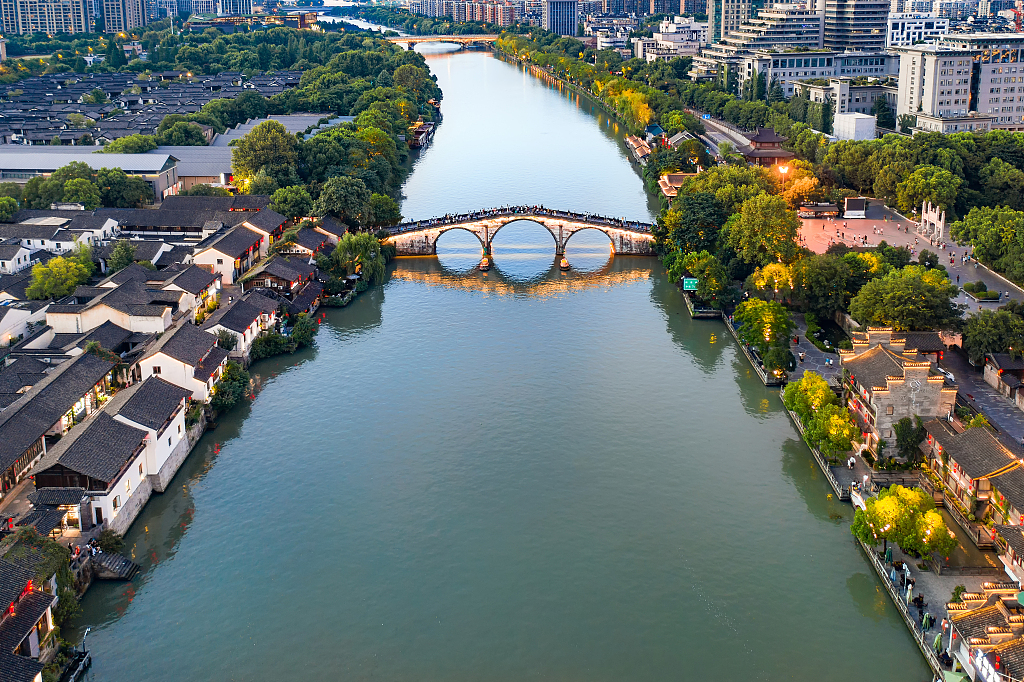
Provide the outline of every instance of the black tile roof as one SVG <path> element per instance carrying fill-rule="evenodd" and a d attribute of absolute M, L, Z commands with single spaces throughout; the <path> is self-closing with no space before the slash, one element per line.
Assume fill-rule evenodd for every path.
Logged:
<path fill-rule="evenodd" d="M 138 424 L 154 430 L 159 430 L 178 408 L 182 400 L 192 396 L 191 391 L 170 383 L 156 376 L 151 376 L 141 383 L 124 404 L 116 408 L 116 413 Z"/>
<path fill-rule="evenodd" d="M 322 248 L 331 241 L 329 236 L 312 229 L 304 228 L 295 233 L 295 243 L 314 252 Z"/>
<path fill-rule="evenodd" d="M 89 353 L 85 353 L 61 365 L 9 407 L 0 412 L 0 471 L 8 469 L 69 410 L 113 368 L 114 363 Z"/>
<path fill-rule="evenodd" d="M 167 197 L 162 201 L 159 211 L 230 211 L 236 197 L 230 196 L 223 197 L 217 196 L 186 196 L 177 195 Z"/>
<path fill-rule="evenodd" d="M 200 267 L 193 265 L 172 276 L 165 286 L 172 285 L 196 296 L 208 288 L 221 277 L 219 273 L 212 273 Z"/>
<path fill-rule="evenodd" d="M 1024 458 L 1024 453 L 1017 447 L 1011 448 L 997 439 L 984 427 L 970 428 L 961 433 L 956 433 L 944 420 L 934 419 L 923 424 L 927 433 L 938 442 L 951 458 L 957 462 L 970 478 L 980 478 L 1007 465 Z M 1024 512 L 1024 469 L 1019 467 L 996 477 L 990 479 L 991 485 L 998 489 L 1018 511 Z"/>
<path fill-rule="evenodd" d="M 919 362 L 920 360 L 896 353 L 884 346 L 877 345 L 855 356 L 842 358 L 842 363 L 854 376 L 857 383 L 869 389 L 879 387 L 883 388 L 887 387 L 886 377 L 891 376 L 904 376 L 904 362 Z"/>
<path fill-rule="evenodd" d="M 319 282 L 314 280 L 308 283 L 297 293 L 292 301 L 288 305 L 288 310 L 291 315 L 297 315 L 304 312 L 309 312 L 312 305 L 323 292 L 323 285 Z"/>
<path fill-rule="evenodd" d="M 207 382 L 223 361 L 229 355 L 228 351 L 223 349 L 218 346 L 214 346 L 202 361 L 195 367 L 194 378 L 200 381 Z"/>
<path fill-rule="evenodd" d="M 988 355 L 989 360 L 997 369 L 1006 370 L 1019 370 L 1024 369 L 1024 356 L 1012 356 L 1008 353 L 996 353 Z"/>
<path fill-rule="evenodd" d="M 113 418 L 106 411 L 100 411 L 85 422 L 74 428 L 82 430 L 76 434 L 69 433 L 53 447 L 59 464 L 83 475 L 110 484 L 144 444 L 147 432 L 127 425 Z M 70 441 L 66 446 L 64 441 Z"/>
<path fill-rule="evenodd" d="M 15 655 L 13 652 L 27 636 L 56 600 L 56 596 L 35 590 L 21 598 L 16 607 L 15 614 L 5 619 L 0 626 L 0 682 L 29 682 L 35 679 L 44 666 L 38 661 L 27 657 Z"/>
<path fill-rule="evenodd" d="M 65 488 L 44 488 L 36 490 L 28 495 L 28 499 L 35 504 L 40 505 L 48 505 L 55 506 L 79 504 L 86 495 L 84 488 L 74 487 L 67 487 Z"/>
<path fill-rule="evenodd" d="M 328 216 L 323 218 L 318 228 L 338 238 L 345 234 L 348 226 L 332 217 Z"/>
<path fill-rule="evenodd" d="M 174 331 L 168 330 L 156 345 L 150 351 L 147 356 L 161 352 L 170 357 L 192 366 L 197 365 L 208 352 L 215 346 L 217 339 L 213 334 L 203 331 L 194 325 L 186 322 Z"/>
<path fill-rule="evenodd" d="M 17 600 L 34 576 L 33 571 L 5 560 L 0 560 L 0 611 L 4 611 Z"/>
<path fill-rule="evenodd" d="M 243 256 L 248 250 L 257 246 L 264 239 L 262 235 L 243 226 L 236 226 L 209 244 L 208 248 L 224 254 L 234 259 Z"/>
<path fill-rule="evenodd" d="M 19 520 L 16 524 L 18 526 L 30 526 L 35 528 L 37 532 L 43 535 L 47 535 L 53 530 L 61 527 L 67 512 L 58 509 L 50 506 L 41 506 L 34 509 Z"/>
<path fill-rule="evenodd" d="M 260 317 L 262 311 L 246 301 L 240 299 L 229 306 L 227 311 L 217 319 L 213 326 L 217 324 L 227 329 L 240 333 L 244 332 L 247 329 Z"/>
<path fill-rule="evenodd" d="M 286 222 L 287 218 L 269 208 L 265 208 L 247 218 L 246 223 L 265 232 L 270 233 L 282 226 Z"/>

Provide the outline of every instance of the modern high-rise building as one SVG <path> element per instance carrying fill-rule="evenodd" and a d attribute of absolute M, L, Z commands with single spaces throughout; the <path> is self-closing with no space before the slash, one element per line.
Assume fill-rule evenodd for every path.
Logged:
<path fill-rule="evenodd" d="M 947 133 L 992 128 L 999 128 L 1018 131 L 1024 130 L 1024 72 L 1024 34 L 992 33 L 944 35 L 933 43 L 894 48 L 901 56 L 897 115 L 917 116 L 917 129 Z"/>
<path fill-rule="evenodd" d="M 712 43 L 719 42 L 731 32 L 735 30 L 744 22 L 754 16 L 759 6 L 750 0 L 707 0 L 707 10 L 709 29 L 708 41 Z"/>
<path fill-rule="evenodd" d="M 921 14 L 906 13 L 900 14 L 890 13 L 888 19 L 888 27 L 886 41 L 886 47 L 912 45 L 917 42 L 933 40 L 939 36 L 944 35 L 949 32 L 949 19 L 937 17 L 933 13 Z M 982 3 L 989 0 L 981 0 Z"/>
<path fill-rule="evenodd" d="M 543 7 L 542 22 L 542 27 L 547 30 L 565 36 L 575 36 L 578 29 L 579 17 L 578 8 L 576 0 L 545 0 Z"/>
<path fill-rule="evenodd" d="M 240 16 L 252 14 L 252 0 L 218 0 L 218 15 L 223 16 Z"/>
<path fill-rule="evenodd" d="M 90 31 L 90 6 L 87 0 L 0 0 L 0 14 L 2 14 L 2 27 L 5 34 L 24 34 L 37 32 L 50 34 L 59 33 L 84 33 Z"/>
<path fill-rule="evenodd" d="M 826 48 L 837 50 L 881 50 L 885 48 L 887 31 L 887 21 L 890 4 L 888 0 L 825 0 L 824 5 L 825 28 L 824 43 Z"/>
<path fill-rule="evenodd" d="M 104 32 L 109 33 L 127 33 L 146 24 L 146 16 L 144 0 L 103 0 Z"/>

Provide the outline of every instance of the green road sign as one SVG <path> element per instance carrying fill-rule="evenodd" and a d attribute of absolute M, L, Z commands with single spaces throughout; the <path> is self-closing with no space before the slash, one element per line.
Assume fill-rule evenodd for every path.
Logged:
<path fill-rule="evenodd" d="M 683 278 L 683 291 L 696 291 L 698 286 L 698 278 Z"/>

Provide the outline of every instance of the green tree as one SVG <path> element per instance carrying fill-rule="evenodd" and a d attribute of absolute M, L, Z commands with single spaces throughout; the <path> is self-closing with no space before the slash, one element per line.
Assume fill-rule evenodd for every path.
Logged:
<path fill-rule="evenodd" d="M 900 456 L 913 463 L 917 462 L 921 454 L 919 446 L 927 434 L 919 418 L 903 417 L 894 424 L 897 450 Z"/>
<path fill-rule="evenodd" d="M 93 210 L 99 207 L 101 203 L 100 191 L 93 182 L 82 179 L 73 179 L 68 181 L 64 184 L 63 193 L 63 200 L 66 202 L 82 204 L 86 210 Z"/>
<path fill-rule="evenodd" d="M 221 348 L 228 351 L 235 351 L 238 345 L 238 335 L 234 332 L 225 328 L 221 328 L 216 332 L 217 340 L 217 345 Z"/>
<path fill-rule="evenodd" d="M 327 180 L 313 206 L 313 214 L 319 216 L 333 216 L 351 226 L 359 226 L 367 215 L 371 194 L 362 180 L 346 176 L 338 176 Z"/>
<path fill-rule="evenodd" d="M 801 379 L 786 385 L 783 395 L 784 404 L 801 419 L 802 423 L 806 424 L 819 410 L 828 405 L 839 404 L 836 396 L 826 380 L 820 375 L 812 371 L 805 371 Z"/>
<path fill-rule="evenodd" d="M 251 386 L 251 377 L 240 364 L 232 360 L 227 363 L 219 381 L 216 385 L 214 395 L 210 402 L 211 408 L 216 412 L 221 413 L 229 409 L 245 398 L 248 394 Z"/>
<path fill-rule="evenodd" d="M 676 282 L 687 274 L 698 279 L 697 289 L 693 292 L 698 300 L 715 308 L 722 308 L 724 303 L 722 295 L 728 285 L 729 279 L 725 269 L 715 256 L 706 251 L 685 254 L 677 261 L 678 265 L 669 270 L 669 275 Z"/>
<path fill-rule="evenodd" d="M 13 182 L 4 182 L 0 184 L 0 196 L 13 198 L 20 204 L 22 199 L 23 189 L 21 185 Z"/>
<path fill-rule="evenodd" d="M 850 314 L 858 322 L 875 326 L 890 326 L 899 331 L 945 329 L 956 325 L 961 313 L 952 300 L 958 290 L 956 286 L 950 283 L 944 271 L 938 270 L 929 270 L 919 265 L 910 265 L 900 270 L 895 270 L 883 277 L 868 282 L 850 302 Z"/>
<path fill-rule="evenodd" d="M 709 168 L 689 181 L 686 187 L 686 192 L 708 192 L 715 195 L 723 211 L 727 216 L 737 211 L 745 201 L 763 192 L 770 193 L 775 191 L 775 183 L 768 169 L 758 166 L 737 166 L 727 165 Z"/>
<path fill-rule="evenodd" d="M 102 205 L 106 207 L 119 208 L 139 208 L 153 201 L 153 191 L 149 184 L 141 177 L 129 176 L 120 168 L 101 168 L 98 172 L 96 181 L 99 188 Z"/>
<path fill-rule="evenodd" d="M 896 121 L 895 114 L 889 106 L 884 96 L 875 98 L 872 108 L 872 113 L 876 118 L 876 124 L 878 127 L 890 130 L 895 130 L 896 126 Z"/>
<path fill-rule="evenodd" d="M 208 184 L 199 183 L 194 185 L 190 188 L 180 193 L 183 196 L 231 196 L 231 193 L 226 189 L 222 187 L 215 187 Z"/>
<path fill-rule="evenodd" d="M 249 182 L 247 188 L 248 193 L 254 195 L 273 195 L 279 188 L 277 181 L 267 173 L 265 169 L 260 169 L 254 177 Z"/>
<path fill-rule="evenodd" d="M 1000 309 L 996 311 L 983 310 L 966 318 L 962 333 L 962 347 L 973 363 L 980 363 L 987 354 L 1008 352 L 1011 348 L 1018 353 L 1024 353 L 1024 320 L 1007 310 Z"/>
<path fill-rule="evenodd" d="M 371 217 L 369 224 L 374 227 L 381 227 L 394 225 L 400 222 L 402 218 L 398 203 L 388 195 L 374 193 L 370 196 L 368 213 Z"/>
<path fill-rule="evenodd" d="M 244 180 L 251 180 L 262 170 L 280 184 L 284 184 L 283 180 L 291 178 L 298 157 L 296 139 L 279 121 L 269 120 L 259 124 L 237 142 L 232 153 L 232 166 L 235 176 Z"/>
<path fill-rule="evenodd" d="M 730 218 L 726 225 L 728 244 L 734 248 L 738 257 L 748 263 L 759 265 L 780 261 L 791 262 L 796 255 L 796 239 L 800 225 L 800 221 L 795 212 L 789 209 L 787 202 L 781 197 L 763 193 L 744 201 L 740 213 Z"/>
<path fill-rule="evenodd" d="M 134 134 L 114 140 L 102 148 L 99 153 L 141 154 L 156 149 L 158 145 L 156 137 L 148 135 Z"/>
<path fill-rule="evenodd" d="M 704 251 L 714 251 L 717 245 L 719 233 L 726 216 L 721 204 L 712 192 L 688 192 L 677 199 L 673 208 L 663 213 L 658 222 L 668 241 L 676 245 L 683 254 Z"/>
<path fill-rule="evenodd" d="M 157 140 L 160 145 L 173 146 L 207 146 L 207 141 L 202 129 L 198 124 L 184 121 L 178 121 L 163 131 L 158 131 Z"/>
<path fill-rule="evenodd" d="M 927 165 L 919 167 L 905 180 L 897 186 L 897 199 L 900 210 L 906 213 L 915 213 L 919 211 L 923 201 L 929 201 L 943 210 L 949 211 L 953 208 L 962 180 L 949 171 L 936 166 Z"/>
<path fill-rule="evenodd" d="M 77 286 L 86 282 L 90 275 L 90 270 L 78 259 L 74 257 L 63 257 L 59 256 L 51 259 L 46 263 L 38 263 L 32 267 L 32 283 L 26 288 L 26 294 L 29 299 L 57 299 L 66 296 L 74 291 Z"/>
<path fill-rule="evenodd" d="M 126 239 L 120 239 L 115 244 L 107 260 L 107 270 L 108 274 L 114 273 L 123 269 L 134 262 L 136 249 L 132 242 Z"/>
<path fill-rule="evenodd" d="M 372 233 L 349 233 L 342 236 L 331 256 L 337 268 L 346 274 L 360 274 L 365 281 L 369 283 L 377 282 L 383 279 L 386 268 L 386 260 L 379 241 Z"/>
<path fill-rule="evenodd" d="M 788 346 L 788 340 L 794 327 L 788 312 L 782 304 L 776 301 L 767 301 L 751 298 L 738 305 L 733 318 L 742 324 L 737 333 L 743 342 L 758 349 L 763 357 L 771 346 Z"/>
<path fill-rule="evenodd" d="M 19 210 L 18 202 L 13 198 L 6 196 L 2 196 L 0 199 L 0 222 L 11 222 L 14 216 Z"/>
<path fill-rule="evenodd" d="M 300 348 L 312 346 L 315 336 L 318 330 L 318 325 L 315 319 L 310 317 L 305 313 L 300 313 L 297 318 L 294 326 L 292 330 L 292 338 L 298 348 Z"/>
<path fill-rule="evenodd" d="M 829 254 L 807 256 L 795 262 L 792 267 L 792 275 L 794 295 L 806 308 L 822 318 L 831 319 L 836 312 L 845 309 L 847 293 L 851 277 L 851 266 L 842 258 Z"/>
<path fill-rule="evenodd" d="M 939 554 L 945 556 L 951 553 L 958 543 L 955 537 L 947 528 L 930 495 L 919 488 L 907 488 L 896 485 L 882 490 L 877 496 L 866 501 L 866 509 L 857 509 L 851 529 L 852 534 L 866 544 L 875 546 L 881 541 L 893 542 L 905 551 L 913 552 L 919 555 Z"/>
<path fill-rule="evenodd" d="M 292 219 L 311 215 L 313 204 L 312 198 L 302 185 L 296 185 L 278 189 L 273 193 L 271 201 L 271 208 L 278 213 Z"/>

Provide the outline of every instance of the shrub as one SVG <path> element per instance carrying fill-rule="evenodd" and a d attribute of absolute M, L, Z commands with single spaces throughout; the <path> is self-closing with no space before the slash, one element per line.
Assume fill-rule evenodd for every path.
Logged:
<path fill-rule="evenodd" d="M 245 397 L 250 387 L 251 379 L 249 373 L 244 370 L 240 364 L 234 361 L 229 361 L 220 380 L 216 386 L 216 391 L 210 405 L 217 412 L 222 412 L 231 408 Z"/>
<path fill-rule="evenodd" d="M 294 352 L 295 348 L 295 343 L 291 341 L 286 337 L 276 332 L 272 332 L 258 337 L 253 343 L 250 352 L 250 359 L 253 361 L 270 357 L 281 354 Z"/>
<path fill-rule="evenodd" d="M 98 547 L 107 553 L 117 553 L 121 552 L 124 546 L 124 541 L 121 535 L 110 529 L 106 529 L 101 532 L 97 540 Z"/>

